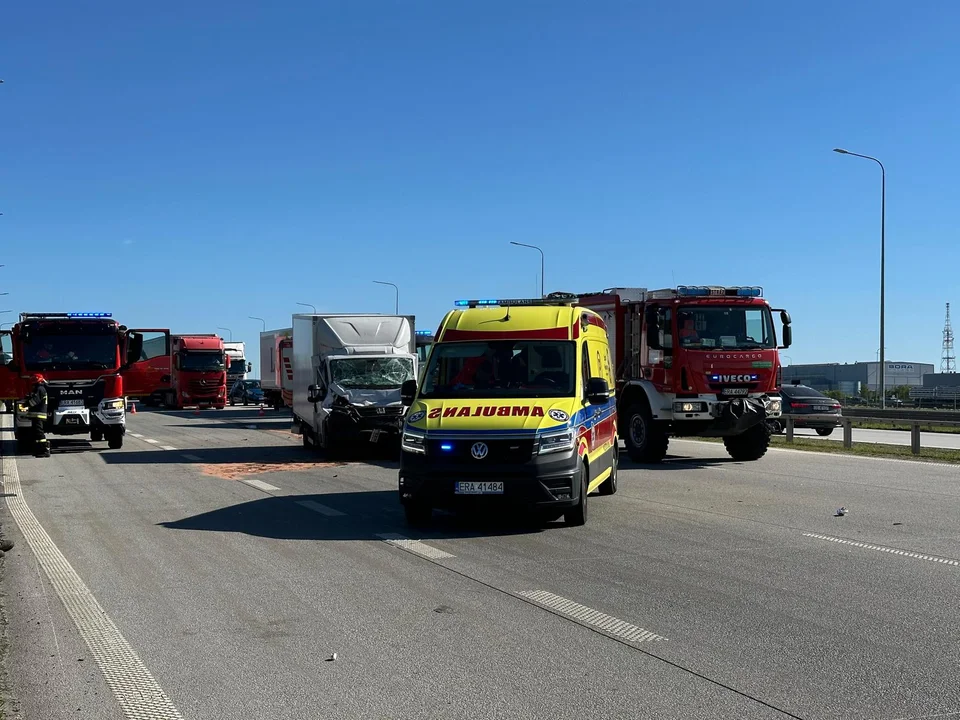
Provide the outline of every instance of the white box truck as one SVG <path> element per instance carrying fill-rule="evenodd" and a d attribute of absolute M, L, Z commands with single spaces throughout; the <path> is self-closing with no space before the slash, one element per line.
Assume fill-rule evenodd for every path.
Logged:
<path fill-rule="evenodd" d="M 246 378 L 246 373 L 251 371 L 251 364 L 246 360 L 245 353 L 245 343 L 241 341 L 224 341 L 224 348 L 227 358 L 227 392 L 231 390 L 235 382 Z"/>
<path fill-rule="evenodd" d="M 318 447 L 332 455 L 357 447 L 360 443 L 399 442 L 405 408 L 401 405 L 400 389 L 404 381 L 417 378 L 417 361 L 413 316 L 365 314 L 295 314 L 293 318 L 293 408 L 295 428 L 302 434 L 304 445 Z"/>
<path fill-rule="evenodd" d="M 276 410 L 292 405 L 293 370 L 292 327 L 261 332 L 260 337 L 260 364 L 261 384 L 265 402 Z"/>

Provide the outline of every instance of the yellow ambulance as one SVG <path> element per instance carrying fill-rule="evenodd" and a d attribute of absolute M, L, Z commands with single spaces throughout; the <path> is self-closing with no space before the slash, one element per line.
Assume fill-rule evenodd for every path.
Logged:
<path fill-rule="evenodd" d="M 524 507 L 550 521 L 563 516 L 568 525 L 582 525 L 586 520 L 589 493 L 612 494 L 617 490 L 618 443 L 614 378 L 606 327 L 600 316 L 590 309 L 574 306 L 575 297 L 555 294 L 543 299 L 461 300 L 442 320 L 419 381 L 408 381 L 400 392 L 407 410 L 403 430 L 398 493 L 410 525 L 428 523 L 434 508 L 457 509 L 468 505 L 489 507 L 492 512 L 510 505 Z"/>

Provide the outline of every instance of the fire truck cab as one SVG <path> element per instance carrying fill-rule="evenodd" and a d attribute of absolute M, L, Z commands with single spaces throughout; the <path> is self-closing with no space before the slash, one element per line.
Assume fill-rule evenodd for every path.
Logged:
<path fill-rule="evenodd" d="M 777 349 L 790 347 L 792 339 L 791 316 L 784 310 L 772 310 L 758 287 L 680 286 L 674 289 L 614 288 L 597 293 L 579 295 L 579 303 L 598 312 L 606 324 L 615 361 L 620 431 L 631 459 L 640 462 L 659 462 L 665 457 L 670 436 L 722 437 L 728 453 L 737 460 L 756 460 L 765 454 L 770 440 L 766 419 L 781 416 L 781 400 L 775 395 L 780 386 L 782 372 Z M 780 345 L 774 327 L 773 312 L 779 312 L 783 328 Z"/>

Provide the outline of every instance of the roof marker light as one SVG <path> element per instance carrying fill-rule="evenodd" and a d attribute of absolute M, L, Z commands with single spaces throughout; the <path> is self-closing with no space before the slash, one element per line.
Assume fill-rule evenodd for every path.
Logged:
<path fill-rule="evenodd" d="M 67 316 L 73 318 L 91 318 L 112 317 L 112 313 L 104 312 L 74 312 L 70 313 L 67 313 Z"/>
<path fill-rule="evenodd" d="M 433 331 L 427 330 L 418 330 L 414 332 L 418 336 L 431 336 L 433 333 Z"/>

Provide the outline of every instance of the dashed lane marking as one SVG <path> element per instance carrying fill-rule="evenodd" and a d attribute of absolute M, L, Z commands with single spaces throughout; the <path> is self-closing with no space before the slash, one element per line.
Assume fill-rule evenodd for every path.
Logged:
<path fill-rule="evenodd" d="M 162 451 L 163 450 L 170 451 L 176 451 L 177 449 L 176 447 L 170 446 L 161 446 Z"/>
<path fill-rule="evenodd" d="M 938 563 L 953 566 L 960 566 L 960 560 L 956 560 L 942 557 L 913 552 L 895 548 L 852 541 L 836 537 L 810 533 L 803 533 L 803 536 L 855 547 L 883 552 L 905 557 Z"/>
<path fill-rule="evenodd" d="M 142 434 L 136 433 L 130 433 L 131 436 L 136 438 L 141 439 L 144 437 Z"/>
<path fill-rule="evenodd" d="M 549 592 L 541 590 L 534 591 L 519 591 L 518 595 L 556 613 L 616 638 L 632 643 L 652 642 L 666 640 L 664 637 L 627 622 Z"/>
<path fill-rule="evenodd" d="M 253 479 L 247 480 L 241 480 L 246 484 L 253 487 L 261 490 L 270 492 L 274 491 L 278 491 L 281 489 L 278 487 L 270 484 L 259 480 Z"/>
<path fill-rule="evenodd" d="M 40 524 L 22 497 L 15 459 L 5 456 L 2 460 L 2 475 L 9 509 L 27 542 L 85 642 L 118 702 L 125 717 L 131 720 L 183 720 L 180 713 L 85 584 Z M 8 429 L 8 420 L 4 417 L 3 428 Z"/>
<path fill-rule="evenodd" d="M 183 454 L 182 457 L 193 462 L 202 462 L 202 458 L 198 456 L 191 454 Z"/>
<path fill-rule="evenodd" d="M 331 517 L 344 516 L 345 513 L 311 500 L 307 500 L 305 501 L 297 501 L 297 504 L 308 509 L 326 516 Z"/>
<path fill-rule="evenodd" d="M 420 556 L 430 559 L 442 559 L 455 557 L 454 555 L 428 545 L 418 540 L 413 540 L 398 534 L 390 533 L 385 534 L 377 534 L 377 536 L 386 543 Z"/>

